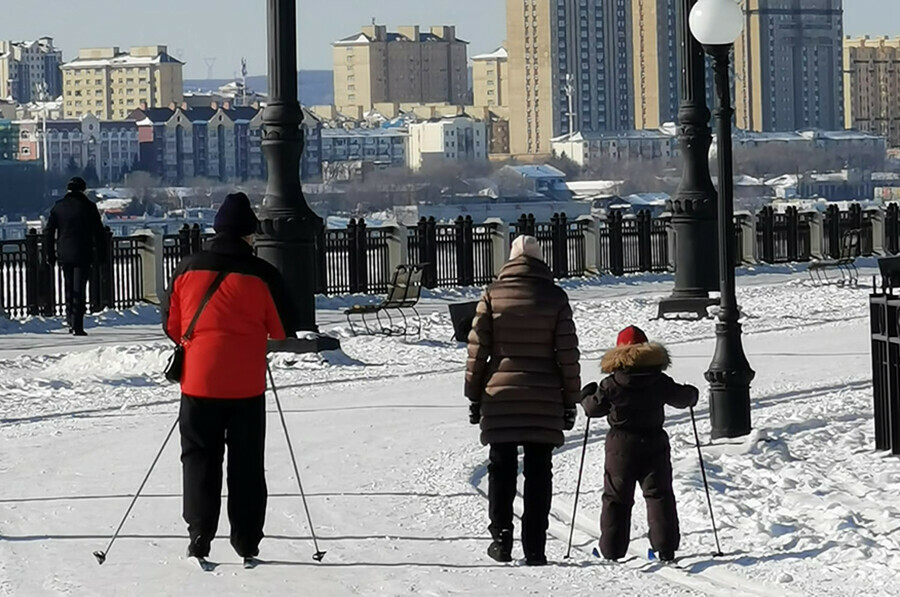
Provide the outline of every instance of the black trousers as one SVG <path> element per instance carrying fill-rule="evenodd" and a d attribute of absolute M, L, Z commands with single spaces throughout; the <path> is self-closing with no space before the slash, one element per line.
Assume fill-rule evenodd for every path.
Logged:
<path fill-rule="evenodd" d="M 647 508 L 650 544 L 655 551 L 671 557 L 680 547 L 680 534 L 676 503 L 673 486 L 669 439 L 667 434 L 663 431 L 647 436 L 611 428 L 607 435 L 604 486 L 602 501 L 600 546 L 603 557 L 610 559 L 619 559 L 625 556 L 630 540 L 631 515 L 634 502 L 635 486 L 640 483 Z"/>
<path fill-rule="evenodd" d="M 554 446 L 550 444 L 535 444 L 527 443 L 523 445 L 524 455 L 524 514 L 522 520 L 522 542 L 526 558 L 545 555 L 546 535 L 552 497 L 552 454 Z M 513 530 L 513 505 L 516 494 L 518 470 L 518 443 L 498 443 L 490 445 L 489 480 L 489 501 L 490 531 L 493 538 L 498 540 L 500 531 Z"/>
<path fill-rule="evenodd" d="M 188 526 L 190 538 L 189 554 L 203 558 L 209 554 L 210 545 L 216 534 L 221 509 L 222 469 L 224 452 L 227 445 L 228 518 L 231 526 L 230 540 L 235 551 L 242 557 L 256 556 L 263 533 L 267 500 L 264 464 L 266 417 L 264 396 L 238 400 L 198 398 L 182 395 L 180 411 L 180 424 L 183 472 L 183 517 Z"/>
<path fill-rule="evenodd" d="M 84 318 L 86 311 L 87 285 L 91 275 L 91 265 L 82 265 L 62 264 L 66 301 L 66 317 L 68 326 L 75 331 L 84 331 Z"/>

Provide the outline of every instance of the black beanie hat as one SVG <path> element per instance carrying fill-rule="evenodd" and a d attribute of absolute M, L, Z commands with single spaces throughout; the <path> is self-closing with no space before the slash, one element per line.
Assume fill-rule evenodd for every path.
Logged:
<path fill-rule="evenodd" d="M 67 190 L 74 192 L 82 192 L 86 191 L 87 187 L 86 182 L 80 177 L 73 177 L 67 184 Z"/>
<path fill-rule="evenodd" d="M 246 194 L 239 192 L 228 195 L 216 215 L 214 222 L 215 232 L 221 235 L 240 237 L 250 236 L 256 233 L 259 223 Z"/>

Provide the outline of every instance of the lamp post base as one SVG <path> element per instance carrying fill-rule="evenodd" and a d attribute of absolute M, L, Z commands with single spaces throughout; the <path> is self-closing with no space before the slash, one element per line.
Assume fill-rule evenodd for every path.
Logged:
<path fill-rule="evenodd" d="M 756 375 L 750 366 L 743 349 L 741 338 L 741 325 L 736 321 L 720 321 L 716 325 L 716 346 L 713 358 L 705 377 L 710 386 L 710 415 L 713 439 L 742 437 L 748 435 L 752 430 L 751 421 L 750 385 Z"/>

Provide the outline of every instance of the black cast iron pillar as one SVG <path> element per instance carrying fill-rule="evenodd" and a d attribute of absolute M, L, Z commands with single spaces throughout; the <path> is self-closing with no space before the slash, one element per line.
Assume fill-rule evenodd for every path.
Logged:
<path fill-rule="evenodd" d="M 678 0 L 679 37 L 681 41 L 681 103 L 679 111 L 679 139 L 683 161 L 683 174 L 675 199 L 671 204 L 675 234 L 675 287 L 672 295 L 660 302 L 658 316 L 663 317 L 668 314 L 693 313 L 705 318 L 707 307 L 717 302 L 708 293 L 717 289 L 716 276 L 716 252 L 709 249 L 716 244 L 716 191 L 711 179 L 709 167 L 709 151 L 712 141 L 709 123 L 711 115 L 706 103 L 706 63 L 703 49 L 691 33 L 688 17 L 697 0 Z"/>
<path fill-rule="evenodd" d="M 293 302 L 296 331 L 317 331 L 315 305 L 316 238 L 324 223 L 309 207 L 303 195 L 299 172 L 304 140 L 301 127 L 303 116 L 298 99 L 296 0 L 267 0 L 268 28 L 268 64 L 269 98 L 263 116 L 263 136 L 261 144 L 268 166 L 268 185 L 261 212 L 261 233 L 256 243 L 258 255 L 275 266 L 283 275 Z"/>
<path fill-rule="evenodd" d="M 718 104 L 716 114 L 717 122 L 719 181 L 718 237 L 720 297 L 719 319 L 716 326 L 716 347 L 712 361 L 705 376 L 710 385 L 710 412 L 713 438 L 746 436 L 751 430 L 750 385 L 755 376 L 745 355 L 742 343 L 740 317 L 735 288 L 735 244 L 733 188 L 732 121 L 734 110 L 732 106 L 729 67 L 729 57 L 733 45 L 706 45 L 704 49 L 713 57 Z"/>

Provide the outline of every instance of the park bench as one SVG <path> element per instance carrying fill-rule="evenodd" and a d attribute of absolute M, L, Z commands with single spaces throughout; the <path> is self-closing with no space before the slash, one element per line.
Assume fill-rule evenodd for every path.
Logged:
<path fill-rule="evenodd" d="M 852 229 L 845 232 L 842 237 L 840 254 L 837 259 L 815 259 L 809 264 L 808 271 L 810 278 L 814 285 L 823 285 L 831 282 L 826 271 L 837 269 L 842 277 L 834 282 L 840 286 L 855 286 L 858 282 L 858 271 L 855 265 L 855 260 L 859 254 L 860 244 L 860 229 Z"/>
<path fill-rule="evenodd" d="M 409 323 L 405 310 L 411 310 L 418 322 L 417 333 L 421 337 L 422 325 L 421 318 L 416 308 L 421 296 L 424 264 L 398 266 L 391 279 L 386 297 L 379 303 L 366 305 L 355 305 L 344 312 L 353 335 L 358 334 L 353 320 L 355 315 L 362 324 L 366 334 L 403 335 L 409 335 Z M 396 311 L 402 319 L 402 326 L 398 321 L 396 326 L 391 311 Z M 370 318 L 374 315 L 375 323 L 370 327 Z M 382 316 L 387 318 L 387 326 L 383 321 Z"/>

